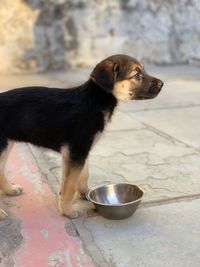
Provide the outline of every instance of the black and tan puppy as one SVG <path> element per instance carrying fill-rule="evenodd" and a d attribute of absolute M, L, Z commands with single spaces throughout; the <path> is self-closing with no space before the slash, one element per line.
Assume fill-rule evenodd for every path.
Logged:
<path fill-rule="evenodd" d="M 91 148 L 103 131 L 107 122 L 109 121 L 118 102 L 123 101 L 143 99 L 150 99 L 156 97 L 163 85 L 162 81 L 147 74 L 141 64 L 135 59 L 129 56 L 123 55 L 116 55 L 108 58 L 99 63 L 94 69 L 88 81 L 82 85 L 71 89 L 46 88 L 42 87 L 31 87 L 16 89 L 6 92 L 0 93 L 0 188 L 6 195 L 18 195 L 22 193 L 22 189 L 20 186 L 11 184 L 5 176 L 4 171 L 6 160 L 14 142 L 28 142 L 35 145 L 52 149 L 62 154 L 62 177 L 59 195 L 59 210 L 61 214 L 73 218 L 78 216 L 78 209 L 73 204 L 73 196 L 77 190 L 82 196 L 87 192 L 88 188 L 87 182 L 88 178 L 88 174 L 87 159 Z M 6 217 L 6 213 L 0 208 L 0 218 Z"/>

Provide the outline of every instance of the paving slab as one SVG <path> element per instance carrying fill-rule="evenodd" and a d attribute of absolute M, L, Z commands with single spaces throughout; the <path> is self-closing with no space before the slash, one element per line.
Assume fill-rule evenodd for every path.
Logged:
<path fill-rule="evenodd" d="M 167 134 L 199 150 L 200 150 L 200 107 L 190 107 L 190 108 L 165 110 L 161 110 L 144 112 L 138 112 L 131 116 L 146 124 Z M 199 89 L 199 100 L 200 98 L 200 87 Z"/>
<path fill-rule="evenodd" d="M 155 201 L 195 194 L 199 194 L 200 190 L 200 174 L 199 170 L 200 162 L 200 158 L 198 153 L 182 144 L 173 140 L 167 139 L 147 129 L 142 129 L 137 131 L 115 132 L 106 133 L 96 146 L 91 154 L 90 160 L 91 172 L 91 184 L 94 185 L 103 183 L 107 181 L 116 182 L 120 182 L 124 181 L 138 184 L 146 190 L 144 201 Z"/>
<path fill-rule="evenodd" d="M 130 115 L 128 113 L 122 112 L 117 108 L 117 109 L 114 113 L 112 117 L 111 122 L 107 124 L 106 129 L 107 132 L 113 131 L 128 130 L 135 130 L 142 129 L 146 128 L 143 124 L 139 122 Z"/>
<path fill-rule="evenodd" d="M 100 217 L 87 218 L 84 222 L 86 229 L 91 232 L 95 242 L 103 255 L 104 255 L 108 263 L 107 267 L 148 267 L 200 267 L 200 255 L 199 251 L 200 245 L 200 218 L 199 214 L 200 206 L 200 200 L 195 200 L 190 202 L 185 202 L 163 205 L 155 207 L 143 208 L 138 209 L 134 215 L 127 219 L 119 221 L 108 220 Z"/>

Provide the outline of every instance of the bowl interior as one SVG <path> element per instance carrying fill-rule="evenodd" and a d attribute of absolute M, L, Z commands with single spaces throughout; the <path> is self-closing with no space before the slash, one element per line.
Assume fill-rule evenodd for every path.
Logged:
<path fill-rule="evenodd" d="M 110 184 L 112 185 L 108 185 L 100 186 L 90 191 L 89 196 L 92 201 L 102 204 L 107 205 L 120 205 L 135 201 L 139 199 L 143 196 L 143 192 L 140 188 L 135 185 L 127 184 Z"/>

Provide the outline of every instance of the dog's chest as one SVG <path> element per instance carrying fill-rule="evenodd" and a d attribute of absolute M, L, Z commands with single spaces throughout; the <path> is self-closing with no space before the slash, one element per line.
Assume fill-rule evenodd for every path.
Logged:
<path fill-rule="evenodd" d="M 104 130 L 105 128 L 105 127 L 110 120 L 111 120 L 111 115 L 113 115 L 109 112 L 105 111 L 104 113 L 103 111 L 104 119 Z M 98 131 L 95 135 L 94 137 L 93 144 L 94 145 L 98 142 L 100 138 L 103 133 L 103 131 Z"/>

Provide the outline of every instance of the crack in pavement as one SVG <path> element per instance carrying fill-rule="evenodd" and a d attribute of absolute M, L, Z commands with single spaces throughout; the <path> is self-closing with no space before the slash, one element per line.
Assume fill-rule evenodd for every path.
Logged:
<path fill-rule="evenodd" d="M 176 197 L 172 197 L 167 199 L 161 199 L 149 201 L 143 202 L 140 204 L 139 208 L 143 208 L 157 206 L 168 204 L 172 204 L 176 203 L 183 202 L 191 201 L 200 199 L 200 194 L 191 194 L 189 195 L 185 195 Z"/>
<path fill-rule="evenodd" d="M 167 188 L 157 187 L 153 187 L 152 185 L 148 184 L 144 183 L 146 184 L 140 184 L 141 188 L 143 186 L 147 186 L 154 190 L 160 190 L 167 191 L 171 193 L 172 191 L 172 193 L 175 192 Z"/>
<path fill-rule="evenodd" d="M 179 143 L 184 145 L 184 146 L 193 150 L 194 150 L 194 151 L 199 153 L 200 151 L 200 149 L 193 146 L 192 145 L 185 142 L 179 139 L 178 139 L 171 135 L 167 134 L 167 133 L 160 130 L 142 121 L 133 116 L 138 122 L 139 122 L 147 127 L 147 129 L 166 139 L 172 143 L 175 144 Z"/>
<path fill-rule="evenodd" d="M 97 245 L 92 234 L 91 233 L 86 224 L 86 220 L 89 219 L 85 216 L 80 217 L 82 218 L 74 219 L 72 220 L 76 228 L 79 233 L 82 240 L 83 240 L 84 246 L 84 247 L 93 260 L 95 264 L 96 267 L 115 267 L 117 266 L 112 263 L 107 261 L 102 253 L 100 248 Z"/>
<path fill-rule="evenodd" d="M 136 113 L 149 111 L 164 110 L 179 109 L 187 108 L 200 107 L 200 104 L 189 104 L 191 105 L 175 106 L 166 107 L 150 108 L 138 109 L 137 111 L 137 109 L 133 111 L 132 109 L 121 110 L 120 108 L 120 112 L 126 113 L 127 112 L 132 112 Z"/>
<path fill-rule="evenodd" d="M 142 152 L 131 154 L 126 153 L 121 151 L 116 151 L 118 152 L 115 152 L 111 154 L 104 156 L 96 153 L 92 155 L 93 159 L 94 157 L 105 158 L 107 160 L 109 158 L 113 157 L 117 157 L 118 155 L 122 155 L 122 156 L 130 158 L 131 156 L 132 158 L 135 157 L 146 155 L 150 155 L 150 153 L 148 152 Z"/>

